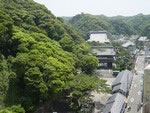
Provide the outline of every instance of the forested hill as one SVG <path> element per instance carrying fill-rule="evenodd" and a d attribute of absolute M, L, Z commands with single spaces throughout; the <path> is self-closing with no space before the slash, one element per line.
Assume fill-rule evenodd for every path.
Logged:
<path fill-rule="evenodd" d="M 98 60 L 93 56 L 89 56 L 90 52 L 90 48 L 88 44 L 83 39 L 81 34 L 68 25 L 63 23 L 63 19 L 55 17 L 45 6 L 36 3 L 32 0 L 0 0 L 0 113 L 8 112 L 13 113 L 32 113 L 37 110 L 41 106 L 50 106 L 45 109 L 48 109 L 50 113 L 53 111 L 62 110 L 61 108 L 65 108 L 64 105 L 67 105 L 67 108 L 72 110 L 77 111 L 81 110 L 82 102 L 85 102 L 90 91 L 95 90 L 101 89 L 101 91 L 107 91 L 107 87 L 104 80 L 99 80 L 94 76 L 92 76 L 93 71 L 98 65 Z M 78 74 L 78 70 L 80 70 L 81 74 Z"/>
<path fill-rule="evenodd" d="M 83 14 L 79 14 L 71 18 L 63 17 L 65 21 L 66 21 L 79 31 L 84 34 L 85 37 L 88 38 L 89 32 L 89 31 L 98 30 L 105 30 L 111 33 L 111 34 L 118 35 L 132 35 L 136 34 L 141 35 L 148 35 L 149 30 L 150 26 L 150 15 L 147 15 L 139 14 L 135 16 L 124 17 L 124 16 L 107 17 L 103 15 L 95 15 L 87 14 L 81 13 Z"/>

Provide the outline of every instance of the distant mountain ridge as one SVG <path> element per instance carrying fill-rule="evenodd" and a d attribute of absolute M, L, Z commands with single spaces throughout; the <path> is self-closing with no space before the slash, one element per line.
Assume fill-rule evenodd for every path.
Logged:
<path fill-rule="evenodd" d="M 133 16 L 118 16 L 108 17 L 104 15 L 94 15 L 81 13 L 73 17 L 62 17 L 66 22 L 66 23 L 70 24 L 80 32 L 87 38 L 88 38 L 89 34 L 90 31 L 97 30 L 105 30 L 111 33 L 111 34 L 118 35 L 138 35 L 142 34 L 143 31 L 146 25 L 148 25 L 150 22 L 150 15 L 146 15 L 140 14 Z M 68 20 L 65 18 L 69 18 Z"/>

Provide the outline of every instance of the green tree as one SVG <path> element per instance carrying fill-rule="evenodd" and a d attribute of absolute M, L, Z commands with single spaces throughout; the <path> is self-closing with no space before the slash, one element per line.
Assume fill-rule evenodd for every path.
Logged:
<path fill-rule="evenodd" d="M 133 66 L 133 58 L 131 56 L 130 52 L 122 47 L 119 43 L 112 43 L 116 51 L 116 69 L 121 71 L 127 69 L 132 70 Z"/>
<path fill-rule="evenodd" d="M 107 85 L 106 86 L 106 82 L 105 80 L 101 80 L 94 76 L 88 76 L 84 74 L 80 74 L 82 75 L 75 76 L 72 81 L 68 82 L 66 86 L 66 90 L 68 94 L 68 98 L 71 104 L 70 105 L 72 108 L 78 111 L 80 111 L 85 103 L 90 104 L 87 102 L 89 102 L 91 95 L 90 96 L 91 91 L 94 91 L 95 90 L 99 92 L 99 91 L 102 92 L 109 92 L 109 89 Z"/>
<path fill-rule="evenodd" d="M 83 72 L 87 74 L 92 74 L 97 67 L 98 67 L 98 63 L 99 63 L 98 59 L 94 56 L 83 55 L 80 60 L 79 63 L 79 67 L 81 68 L 82 72 Z"/>
<path fill-rule="evenodd" d="M 12 37 L 12 28 L 13 24 L 12 20 L 9 16 L 9 15 L 2 11 L 0 11 L 0 52 L 4 54 L 5 56 L 8 55 L 11 48 L 9 43 L 8 43 L 10 40 L 11 35 Z"/>
<path fill-rule="evenodd" d="M 145 26 L 141 34 L 143 36 L 148 36 L 146 37 L 150 38 L 150 24 L 149 24 Z"/>
<path fill-rule="evenodd" d="M 110 31 L 112 30 L 112 26 L 111 23 L 110 25 L 108 21 L 100 18 L 99 17 L 88 14 L 82 14 L 84 13 L 80 14 L 79 14 L 75 16 L 70 20 L 69 21 L 70 24 L 74 27 L 80 32 L 82 33 L 86 40 L 87 38 L 88 40 L 89 36 L 90 31 L 102 30 L 106 30 Z"/>
<path fill-rule="evenodd" d="M 65 51 L 72 52 L 75 45 L 75 44 L 72 39 L 69 35 L 64 35 L 62 39 L 58 42 L 60 42 L 60 44 Z"/>
<path fill-rule="evenodd" d="M 9 86 L 9 82 L 10 72 L 8 66 L 7 61 L 2 54 L 1 56 L 0 54 L 0 104 L 2 108 L 4 105 L 4 101 L 6 97 Z"/>
<path fill-rule="evenodd" d="M 60 45 L 54 41 L 51 40 L 47 37 L 43 35 L 37 34 L 31 35 L 27 33 L 23 33 L 22 31 L 18 30 L 16 30 L 16 32 L 12 39 L 12 43 L 18 44 L 17 49 L 18 53 L 15 58 L 11 61 L 12 67 L 17 76 L 17 78 L 16 85 L 21 84 L 17 87 L 19 87 L 20 91 L 25 93 L 20 94 L 22 99 L 21 98 L 21 103 L 26 110 L 30 110 L 34 109 L 36 104 L 37 105 L 41 103 L 39 102 L 45 102 L 51 99 L 51 102 L 55 101 L 61 94 L 64 90 L 65 85 L 68 80 L 73 76 L 75 62 L 73 58 L 75 56 L 71 54 L 62 50 Z M 26 103 L 26 100 L 30 100 L 31 105 L 30 107 L 27 101 Z M 46 41 L 45 43 L 42 41 Z"/>
<path fill-rule="evenodd" d="M 83 72 L 88 73 L 92 73 L 97 65 L 97 60 L 95 57 L 89 56 L 90 52 L 91 54 L 90 47 L 83 38 L 81 33 L 79 33 L 74 29 L 70 26 L 63 23 L 61 19 L 56 17 L 44 6 L 36 3 L 32 0 L 12 0 L 8 3 L 4 0 L 0 0 L 0 53 L 4 58 L 0 59 L 0 90 L 3 90 L 4 95 L 1 100 L 1 103 L 6 107 L 7 111 L 12 112 L 12 110 L 8 110 L 7 107 L 15 105 L 21 104 L 24 109 L 28 112 L 33 112 L 39 107 L 47 104 L 48 103 L 52 104 L 51 111 L 55 102 L 59 102 L 68 96 L 69 95 L 65 94 L 67 84 L 72 81 L 77 74 L 77 69 L 82 69 Z M 87 71 L 89 65 L 91 67 L 89 71 Z M 83 62 L 79 61 L 83 59 Z M 88 61 L 88 64 L 84 63 Z M 86 68 L 83 68 L 85 64 Z M 88 90 L 93 90 L 92 88 Z"/>
<path fill-rule="evenodd" d="M 18 106 L 14 106 L 6 108 L 2 110 L 0 110 L 0 113 L 25 113 L 25 111 L 19 104 Z"/>

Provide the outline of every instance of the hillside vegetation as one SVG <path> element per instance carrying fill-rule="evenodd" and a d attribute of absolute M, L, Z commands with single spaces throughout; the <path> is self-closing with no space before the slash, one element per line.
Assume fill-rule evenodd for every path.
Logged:
<path fill-rule="evenodd" d="M 97 58 L 93 56 L 89 56 L 90 52 L 90 47 L 84 40 L 81 34 L 79 33 L 70 26 L 63 23 L 63 19 L 55 17 L 45 6 L 36 3 L 32 0 L 0 0 L 0 109 L 0 113 L 28 113 L 36 111 L 39 107 L 49 105 L 49 112 L 56 111 L 58 110 L 57 105 L 63 104 L 67 105 L 68 109 L 76 111 L 80 111 L 82 109 L 83 103 L 88 100 L 89 96 L 89 92 L 95 90 L 99 90 L 105 93 L 108 89 L 105 81 L 97 79 L 93 74 L 94 70 L 98 67 L 98 62 Z M 80 70 L 81 74 L 77 74 Z"/>
<path fill-rule="evenodd" d="M 85 36 L 85 39 L 88 39 L 90 31 L 101 30 L 105 30 L 114 35 L 123 35 L 127 36 L 134 35 L 145 35 L 149 37 L 150 35 L 148 32 L 149 32 L 150 27 L 149 22 L 150 24 L 150 15 L 147 15 L 139 14 L 135 16 L 124 17 L 124 16 L 107 17 L 103 15 L 95 15 L 87 14 L 81 13 L 83 14 L 79 14 L 71 18 L 63 17 L 65 21 L 70 24 Z"/>

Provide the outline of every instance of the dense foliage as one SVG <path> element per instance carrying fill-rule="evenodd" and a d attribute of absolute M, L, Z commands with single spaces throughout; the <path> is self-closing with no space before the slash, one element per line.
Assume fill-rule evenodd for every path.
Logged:
<path fill-rule="evenodd" d="M 124 48 L 118 43 L 113 42 L 112 44 L 116 52 L 116 66 L 115 70 L 117 70 L 121 71 L 126 69 L 131 70 L 133 69 L 133 66 L 134 62 L 132 56 L 130 52 Z"/>
<path fill-rule="evenodd" d="M 25 113 L 25 111 L 19 104 L 18 106 L 14 106 L 10 107 L 0 110 L 0 113 Z"/>
<path fill-rule="evenodd" d="M 147 24 L 143 29 L 142 33 L 141 34 L 141 35 L 146 36 L 149 38 L 150 38 L 150 24 Z"/>
<path fill-rule="evenodd" d="M 105 30 L 114 35 L 128 35 L 126 36 L 132 35 L 136 35 L 134 34 L 141 35 L 147 35 L 144 33 L 146 28 L 145 28 L 150 22 L 150 15 L 147 15 L 139 14 L 135 16 L 123 17 L 124 16 L 107 17 L 103 15 L 97 15 L 99 16 L 94 15 L 86 14 L 81 13 L 83 14 L 79 14 L 71 18 L 63 17 L 65 21 L 66 21 L 70 24 L 85 36 L 86 36 L 86 40 L 87 38 L 88 40 L 90 31 L 101 30 Z"/>
<path fill-rule="evenodd" d="M 27 112 L 33 112 L 40 106 L 46 105 L 48 102 L 51 106 L 51 110 L 53 110 L 53 102 L 67 101 L 71 105 L 73 100 L 68 97 L 68 93 L 74 97 L 79 101 L 81 97 L 84 101 L 83 95 L 93 90 L 97 90 L 98 87 L 103 91 L 107 90 L 107 86 L 105 85 L 105 81 L 99 80 L 94 76 L 90 77 L 98 65 L 98 60 L 93 56 L 89 56 L 90 52 L 90 47 L 84 40 L 80 34 L 70 26 L 63 23 L 63 20 L 54 16 L 49 10 L 42 5 L 36 3 L 32 0 L 0 0 L 0 108 L 8 107 L 4 110 L 0 111 L 0 113 L 8 112 L 9 113 L 24 113 L 23 107 Z M 73 106 L 77 106 L 76 110 L 80 110 L 79 104 L 75 102 Z M 78 83 L 79 88 L 77 88 L 76 84 L 77 78 L 82 83 Z M 90 75 L 78 75 L 78 72 L 84 73 Z M 75 92 L 80 92 L 80 95 L 76 98 Z M 11 106 L 13 105 L 17 105 L 21 103 L 21 106 Z"/>
<path fill-rule="evenodd" d="M 5 57 L 1 55 L 0 58 L 0 109 L 3 105 L 5 96 L 6 96 L 8 88 L 9 88 L 9 79 L 10 73 L 8 67 L 8 65 L 6 59 L 3 58 Z"/>
<path fill-rule="evenodd" d="M 70 20 L 69 23 L 79 31 L 86 37 L 88 37 L 90 32 L 90 31 L 101 30 L 106 30 L 106 28 L 109 32 L 113 30 L 111 24 L 105 20 L 98 18 L 100 17 L 93 16 L 89 14 L 82 14 L 84 13 L 77 15 Z"/>
<path fill-rule="evenodd" d="M 73 80 L 73 81 L 68 82 L 66 86 L 67 86 L 66 89 L 69 95 L 69 99 L 70 99 L 72 103 L 71 102 L 71 107 L 74 109 L 84 109 L 84 107 L 83 106 L 88 103 L 90 102 L 90 98 L 88 97 L 92 97 L 91 96 L 89 92 L 89 89 L 92 90 L 107 92 L 109 91 L 105 83 L 107 81 L 99 81 L 98 78 L 96 78 L 92 76 L 87 77 L 87 75 L 81 74 L 82 75 L 75 76 Z M 91 109 L 87 110 L 90 112 Z M 91 82 L 94 81 L 96 82 Z M 83 85 L 78 85 L 81 84 Z M 89 109 L 89 106 L 88 107 Z"/>

